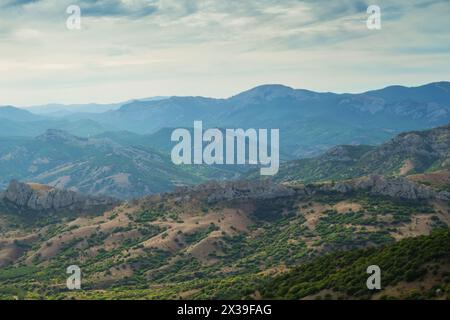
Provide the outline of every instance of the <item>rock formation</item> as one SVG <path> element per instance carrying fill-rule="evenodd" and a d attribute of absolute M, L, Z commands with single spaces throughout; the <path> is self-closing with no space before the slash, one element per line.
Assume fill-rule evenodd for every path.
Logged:
<path fill-rule="evenodd" d="M 37 211 L 47 211 L 70 210 L 89 211 L 95 208 L 106 207 L 110 207 L 118 204 L 118 201 L 112 198 L 96 196 L 87 196 L 73 191 L 57 189 L 52 187 L 38 184 L 32 184 L 22 183 L 12 179 L 6 191 L 0 194 L 0 202 L 16 206 L 17 208 L 29 209 Z"/>

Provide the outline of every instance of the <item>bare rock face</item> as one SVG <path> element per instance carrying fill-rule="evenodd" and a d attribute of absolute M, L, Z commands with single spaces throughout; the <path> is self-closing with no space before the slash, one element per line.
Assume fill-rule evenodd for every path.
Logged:
<path fill-rule="evenodd" d="M 366 177 L 356 179 L 349 181 L 340 182 L 333 185 L 325 185 L 321 187 L 321 190 L 326 191 L 336 191 L 342 193 L 347 193 L 360 190 L 364 190 L 374 195 L 388 196 L 394 198 L 413 200 L 428 199 L 433 199 L 450 200 L 450 193 L 446 192 L 437 192 L 428 187 L 416 184 L 404 178 L 398 177 L 399 178 L 386 177 L 378 175 L 371 175 Z"/>
<path fill-rule="evenodd" d="M 180 187 L 173 193 L 183 198 L 187 196 L 202 199 L 209 203 L 239 199 L 270 199 L 280 197 L 292 196 L 296 193 L 294 189 L 268 181 L 234 181 L 232 182 L 212 182 L 197 186 L 191 187 Z"/>
<path fill-rule="evenodd" d="M 450 201 L 450 192 L 438 192 L 429 187 L 414 183 L 403 177 L 389 177 L 378 175 L 371 175 L 360 178 L 332 183 L 325 183 L 313 185 L 295 184 L 281 184 L 275 183 L 269 180 L 246 181 L 213 182 L 191 187 L 179 187 L 172 193 L 153 195 L 142 200 L 153 202 L 157 202 L 166 197 L 172 197 L 180 202 L 194 200 L 210 204 L 224 201 L 237 200 L 268 200 L 293 197 L 309 197 L 315 194 L 334 192 L 346 194 L 356 192 L 366 192 L 374 196 L 384 196 L 398 199 L 413 200 L 422 200 L 437 199 L 446 201 Z"/>
<path fill-rule="evenodd" d="M 39 211 L 47 210 L 51 211 L 66 210 L 72 210 L 89 211 L 96 208 L 113 206 L 118 204 L 118 201 L 114 199 L 106 197 L 95 197 L 83 195 L 73 191 L 57 189 L 55 188 L 43 185 L 21 183 L 13 179 L 5 192 L 0 197 L 0 201 L 4 201 L 19 207 Z"/>

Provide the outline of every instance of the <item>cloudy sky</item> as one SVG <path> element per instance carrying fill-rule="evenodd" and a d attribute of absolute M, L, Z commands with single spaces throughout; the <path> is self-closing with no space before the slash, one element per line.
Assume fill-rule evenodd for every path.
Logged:
<path fill-rule="evenodd" d="M 10 104 L 22 106 L 55 102 L 68 103 L 109 102 L 160 95 L 194 95 L 226 97 L 258 85 L 268 83 L 280 83 L 294 87 L 321 91 L 356 92 L 383 87 L 391 84 L 418 85 L 433 81 L 450 80 L 450 1 L 416 0 L 340 0 L 333 1 L 315 0 L 48 0 L 0 0 L 0 105 Z M 366 26 L 367 6 L 375 4 L 381 8 L 382 30 L 368 30 Z M 66 26 L 67 15 L 66 10 L 69 5 L 79 5 L 82 15 L 81 30 L 69 30 Z"/>

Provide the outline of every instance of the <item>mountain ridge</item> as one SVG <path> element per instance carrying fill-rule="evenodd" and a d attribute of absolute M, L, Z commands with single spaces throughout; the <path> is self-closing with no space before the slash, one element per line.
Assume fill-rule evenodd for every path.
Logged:
<path fill-rule="evenodd" d="M 409 174 L 423 173 L 431 171 L 446 170 L 450 169 L 450 123 L 430 130 L 411 131 L 402 133 L 390 140 L 378 146 L 336 146 L 319 156 L 314 158 L 291 161 L 282 164 L 278 175 L 273 178 L 278 181 L 300 180 L 306 182 L 314 181 L 339 180 L 363 176 L 369 174 L 382 174 L 390 176 L 405 176 Z M 250 172 L 249 177 L 257 178 L 256 172 Z"/>
<path fill-rule="evenodd" d="M 14 208 L 20 212 L 25 212 L 29 215 L 29 211 L 44 212 L 48 213 L 53 212 L 69 211 L 78 215 L 84 212 L 91 212 L 97 210 L 104 210 L 119 205 L 119 201 L 109 197 L 100 197 L 83 195 L 69 190 L 64 190 L 44 185 L 32 183 L 21 183 L 13 179 L 6 190 L 0 194 L 0 201 L 8 207 L 14 206 Z"/>
<path fill-rule="evenodd" d="M 303 89 L 295 89 L 282 85 L 262 85 L 224 99 L 218 99 L 203 97 L 183 97 L 177 96 L 153 100 L 146 99 L 129 101 L 118 108 L 101 113 L 76 113 L 60 117 L 45 117 L 38 121 L 23 121 L 19 123 L 11 116 L 9 120 L 0 120 L 0 136 L 35 136 L 42 133 L 47 129 L 65 129 L 73 134 L 81 136 L 97 135 L 109 131 L 128 131 L 142 135 L 153 134 L 164 128 L 191 128 L 195 120 L 202 120 L 205 128 L 253 128 L 280 129 L 281 138 L 281 148 L 287 160 L 317 156 L 335 145 L 380 144 L 401 132 L 435 127 L 450 122 L 450 82 L 444 81 L 415 87 L 392 86 L 357 94 L 347 93 L 316 92 Z"/>

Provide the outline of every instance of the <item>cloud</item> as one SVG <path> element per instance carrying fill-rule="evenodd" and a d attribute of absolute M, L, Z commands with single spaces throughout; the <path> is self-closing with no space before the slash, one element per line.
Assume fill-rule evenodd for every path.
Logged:
<path fill-rule="evenodd" d="M 42 0 L 6 0 L 6 3 L 3 5 L 6 7 L 13 7 L 26 5 L 32 3 L 34 3 Z"/>
<path fill-rule="evenodd" d="M 157 1 L 147 0 L 82 0 L 79 2 L 83 14 L 89 16 L 105 17 L 109 16 L 124 17 L 142 17 L 153 14 L 158 10 Z"/>
<path fill-rule="evenodd" d="M 0 104 L 41 103 L 58 100 L 69 102 L 126 100 L 137 96 L 187 94 L 226 96 L 255 85 L 267 82 L 320 90 L 362 91 L 394 83 L 412 84 L 436 80 L 447 80 L 450 73 L 450 30 L 449 26 L 450 2 L 429 0 L 342 0 L 338 1 L 318 0 L 99 0 L 12 0 L 0 10 L 0 66 L 3 72 L 8 72 L 8 79 L 0 79 Z M 72 4 L 79 4 L 82 12 L 82 28 L 76 32 L 66 29 L 66 8 Z M 375 31 L 366 29 L 367 8 L 372 3 L 381 7 L 382 29 Z"/>

